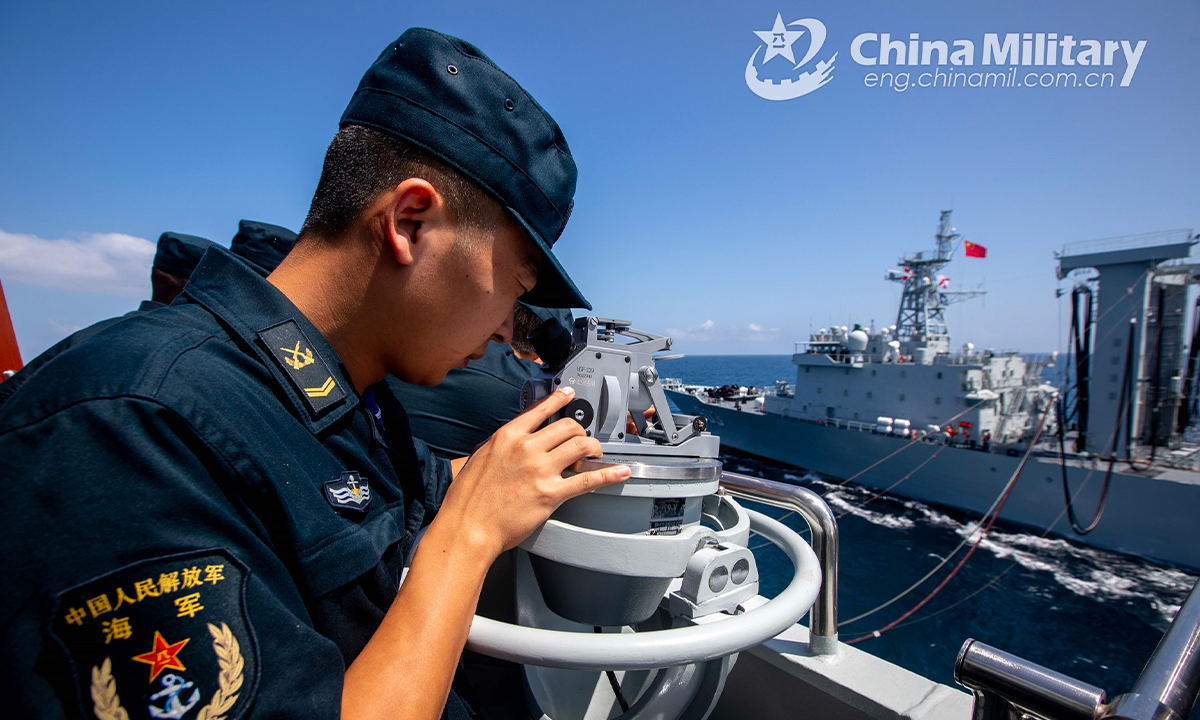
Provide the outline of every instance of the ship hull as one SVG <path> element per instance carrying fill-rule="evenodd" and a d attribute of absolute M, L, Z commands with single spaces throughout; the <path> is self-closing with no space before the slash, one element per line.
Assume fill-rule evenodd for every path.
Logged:
<path fill-rule="evenodd" d="M 689 394 L 669 391 L 668 396 L 684 413 L 708 418 L 710 431 L 720 436 L 722 446 L 840 479 L 852 478 L 855 483 L 878 489 L 893 487 L 891 494 L 955 507 L 979 515 L 986 513 L 1018 467 L 1021 458 L 899 438 L 708 404 Z M 1200 485 L 1114 471 L 1103 515 L 1098 525 L 1088 536 L 1075 535 L 1065 514 L 1061 464 L 1055 459 L 1031 456 L 1000 514 L 1001 519 L 1099 548 L 1125 553 L 1195 570 L 1200 566 Z M 1068 481 L 1073 492 L 1076 515 L 1081 523 L 1089 522 L 1100 500 L 1106 465 L 1097 468 L 1068 466 Z"/>

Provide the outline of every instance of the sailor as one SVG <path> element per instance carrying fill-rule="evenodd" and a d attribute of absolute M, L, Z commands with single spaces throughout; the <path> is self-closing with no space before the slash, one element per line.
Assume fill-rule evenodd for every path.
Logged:
<path fill-rule="evenodd" d="M 140 304 L 137 311 L 144 312 L 167 306 L 179 295 L 206 250 L 215 244 L 205 238 L 174 232 L 164 232 L 159 237 L 155 256 L 152 265 L 151 276 L 152 294 L 151 299 Z"/>
<path fill-rule="evenodd" d="M 262 222 L 242 219 L 239 223 L 239 228 L 231 242 L 231 250 L 234 254 L 250 261 L 269 273 L 275 269 L 291 250 L 297 239 L 296 233 L 284 227 Z"/>
<path fill-rule="evenodd" d="M 552 252 L 571 209 L 577 169 L 558 125 L 522 88 L 472 44 L 430 30 L 411 29 L 383 50 L 356 90 L 331 143 L 309 214 L 295 247 L 268 279 L 221 248 L 209 250 L 175 304 L 124 322 L 54 358 L 0 410 L 0 472 L 11 500 L 0 505 L 3 543 L 0 630 L 6 712 L 15 717 L 166 717 L 178 711 L 213 718 L 274 717 L 467 716 L 451 685 L 486 571 L 494 559 L 542 524 L 562 500 L 628 478 L 627 467 L 562 477 L 563 469 L 601 449 L 572 419 L 543 425 L 573 394 L 557 391 L 504 427 L 448 475 L 410 435 L 404 410 L 381 381 L 390 373 L 410 383 L 431 385 L 483 353 L 489 339 L 509 342 L 516 298 L 541 306 L 587 306 Z"/>
<path fill-rule="evenodd" d="M 159 237 L 151 271 L 151 299 L 142 301 L 137 309 L 118 317 L 105 319 L 73 333 L 34 358 L 17 373 L 0 384 L 0 404 L 4 403 L 18 388 L 32 377 L 40 368 L 57 355 L 125 319 L 167 306 L 178 296 L 206 250 L 215 243 L 204 238 L 175 232 L 164 232 Z"/>
<path fill-rule="evenodd" d="M 468 455 L 497 430 L 520 413 L 520 392 L 524 382 L 542 370 L 537 352 L 527 336 L 541 324 L 552 319 L 568 328 L 574 323 L 570 310 L 534 307 L 519 302 L 515 308 L 512 339 L 510 344 L 490 343 L 483 358 L 470 361 L 466 368 L 451 370 L 442 383 L 434 387 L 408 384 L 390 375 L 387 380 L 389 387 L 406 410 L 413 436 L 422 439 L 437 456 L 452 459 Z"/>

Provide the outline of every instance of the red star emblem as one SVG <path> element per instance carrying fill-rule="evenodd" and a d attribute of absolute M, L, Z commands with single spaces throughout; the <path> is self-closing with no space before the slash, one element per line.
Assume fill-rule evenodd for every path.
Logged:
<path fill-rule="evenodd" d="M 154 639 L 154 649 L 147 653 L 132 657 L 133 660 L 151 665 L 150 681 L 153 682 L 164 669 L 186 670 L 183 664 L 178 660 L 177 655 L 190 640 L 190 638 L 170 645 L 157 630 Z"/>

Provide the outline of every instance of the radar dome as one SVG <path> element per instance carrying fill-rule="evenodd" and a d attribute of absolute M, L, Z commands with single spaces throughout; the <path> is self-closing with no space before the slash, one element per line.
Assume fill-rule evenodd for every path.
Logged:
<path fill-rule="evenodd" d="M 857 329 L 849 333 L 847 341 L 847 349 L 852 353 L 861 353 L 866 349 L 869 338 L 866 332 L 860 329 Z"/>

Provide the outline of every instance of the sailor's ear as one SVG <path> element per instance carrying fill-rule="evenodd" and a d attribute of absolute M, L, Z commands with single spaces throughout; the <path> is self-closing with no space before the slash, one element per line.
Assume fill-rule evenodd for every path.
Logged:
<path fill-rule="evenodd" d="M 423 226 L 445 222 L 447 211 L 446 204 L 442 197 L 428 181 L 420 178 L 409 178 L 379 198 L 382 203 L 381 222 L 385 245 L 400 265 L 411 265 L 418 251 L 417 245 L 421 242 Z"/>

